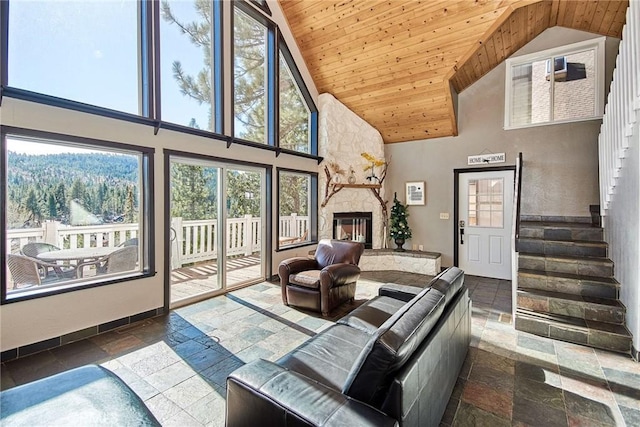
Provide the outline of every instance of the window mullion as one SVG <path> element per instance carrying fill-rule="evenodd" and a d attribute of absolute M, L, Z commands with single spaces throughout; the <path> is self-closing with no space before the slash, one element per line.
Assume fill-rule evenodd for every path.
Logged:
<path fill-rule="evenodd" d="M 267 86 L 266 90 L 267 94 L 267 142 L 269 146 L 277 146 L 278 124 L 278 96 L 277 94 L 279 85 L 278 80 L 279 57 L 276 42 L 276 29 L 272 26 L 267 26 Z"/>
<path fill-rule="evenodd" d="M 549 112 L 550 116 L 549 119 L 549 123 L 553 123 L 555 115 L 554 112 L 554 104 L 555 96 L 554 98 L 555 83 L 554 85 L 555 79 L 555 57 L 551 55 L 550 62 L 550 107 Z"/>
<path fill-rule="evenodd" d="M 210 36 L 212 41 L 211 45 L 212 47 L 211 57 L 213 61 L 212 68 L 213 73 L 212 78 L 213 84 L 211 97 L 212 101 L 212 109 L 214 128 L 215 133 L 223 134 L 224 130 L 224 110 L 223 103 L 224 99 L 223 72 L 223 41 L 222 8 L 222 1 L 214 0 L 212 5 L 213 9 L 213 21 L 212 32 Z"/>

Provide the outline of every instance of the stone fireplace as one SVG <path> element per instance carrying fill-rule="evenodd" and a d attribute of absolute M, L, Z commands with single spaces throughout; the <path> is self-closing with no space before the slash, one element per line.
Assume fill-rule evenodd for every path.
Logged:
<path fill-rule="evenodd" d="M 378 249 L 386 247 L 383 227 L 384 223 L 381 204 L 372 190 L 363 185 L 376 183 L 366 179 L 370 172 L 363 169 L 370 164 L 361 154 L 367 153 L 378 159 L 385 159 L 383 139 L 379 132 L 331 95 L 324 93 L 318 97 L 319 117 L 319 155 L 325 159 L 319 166 L 319 205 L 324 205 L 319 207 L 319 238 L 334 238 L 334 214 L 371 213 L 371 218 L 368 222 L 371 228 L 369 233 L 355 232 L 355 239 L 365 236 L 367 249 Z M 337 180 L 327 185 L 327 179 L 324 168 L 331 163 L 337 164 L 345 173 L 339 176 Z M 324 204 L 326 191 L 330 192 L 337 186 L 344 185 Z M 347 185 L 350 170 L 354 171 L 356 185 Z M 385 200 L 385 182 L 379 190 L 380 197 Z M 341 235 L 335 234 L 335 238 L 345 238 Z M 351 240 L 354 233 L 349 232 Z M 377 168 L 376 173 L 382 172 Z M 362 188 L 357 186 L 363 184 Z"/>
<path fill-rule="evenodd" d="M 364 243 L 365 249 L 371 249 L 373 240 L 372 225 L 372 212 L 343 212 L 343 213 L 333 213 L 333 238 L 340 240 L 347 240 Z"/>

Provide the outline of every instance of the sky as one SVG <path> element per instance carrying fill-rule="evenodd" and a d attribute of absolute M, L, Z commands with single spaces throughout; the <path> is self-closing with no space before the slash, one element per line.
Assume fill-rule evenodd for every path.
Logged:
<path fill-rule="evenodd" d="M 8 78 L 10 86 L 131 113 L 138 114 L 138 85 L 137 2 L 132 0 L 64 1 L 31 1 L 20 0 L 11 2 L 9 14 L 9 39 Z M 161 65 L 162 115 L 164 120 L 187 126 L 192 117 L 204 129 L 208 123 L 209 105 L 201 105 L 181 94 L 172 72 L 172 61 L 179 60 L 186 73 L 194 75 L 204 67 L 203 56 L 200 49 L 194 45 L 173 25 L 161 20 Z M 175 15 L 182 21 L 190 22 L 198 17 L 191 2 L 182 0 L 169 2 Z"/>
<path fill-rule="evenodd" d="M 16 153 L 33 155 L 42 154 L 49 154 L 72 153 L 90 153 L 95 152 L 94 150 L 84 149 L 63 145 L 57 145 L 48 143 L 46 144 L 33 142 L 10 138 L 7 138 L 7 151 Z"/>

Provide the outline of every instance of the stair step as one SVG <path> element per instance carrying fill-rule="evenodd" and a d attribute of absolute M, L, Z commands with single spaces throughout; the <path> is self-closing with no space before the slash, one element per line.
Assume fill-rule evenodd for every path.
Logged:
<path fill-rule="evenodd" d="M 606 278 L 545 271 L 531 270 L 519 268 L 518 273 L 518 287 L 523 288 L 540 290 L 582 296 L 611 299 L 616 300 L 619 295 L 619 284 L 614 278 Z"/>
<path fill-rule="evenodd" d="M 550 240 L 569 241 L 594 241 L 601 242 L 603 239 L 603 229 L 598 227 L 593 227 L 589 224 L 582 223 L 548 222 L 522 221 L 520 224 L 520 237 L 538 238 Z"/>
<path fill-rule="evenodd" d="M 519 252 L 534 254 L 570 256 L 581 257 L 606 257 L 607 253 L 607 246 L 606 242 L 578 241 L 547 240 L 538 238 L 526 238 L 520 237 L 517 243 L 517 247 Z"/>
<path fill-rule="evenodd" d="M 550 272 L 563 273 L 584 276 L 608 278 L 613 277 L 613 269 L 614 265 L 612 261 L 606 258 L 590 258 L 562 255 L 545 255 L 521 252 L 520 251 L 518 264 L 519 269 L 536 270 Z"/>
<path fill-rule="evenodd" d="M 622 353 L 631 354 L 632 336 L 625 326 L 573 318 L 565 316 L 539 313 L 522 309 L 517 309 L 515 319 L 515 328 L 520 331 L 531 333 L 540 336 Z"/>
<path fill-rule="evenodd" d="M 558 314 L 573 317 L 580 319 L 617 324 L 623 324 L 625 321 L 625 315 L 626 309 L 619 301 L 614 299 L 600 298 L 534 289 L 519 287 L 517 293 L 517 309 L 521 308 L 542 313 Z"/>

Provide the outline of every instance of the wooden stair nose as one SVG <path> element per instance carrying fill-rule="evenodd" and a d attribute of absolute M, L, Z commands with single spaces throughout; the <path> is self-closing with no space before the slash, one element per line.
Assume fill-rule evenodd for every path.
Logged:
<path fill-rule="evenodd" d="M 631 354 L 632 337 L 625 326 L 581 319 L 555 314 L 541 313 L 519 308 L 516 312 L 515 325 L 516 329 L 522 331 L 545 337 L 627 354 Z"/>

